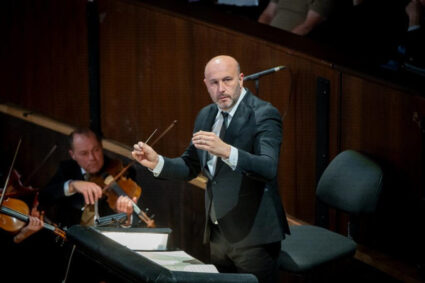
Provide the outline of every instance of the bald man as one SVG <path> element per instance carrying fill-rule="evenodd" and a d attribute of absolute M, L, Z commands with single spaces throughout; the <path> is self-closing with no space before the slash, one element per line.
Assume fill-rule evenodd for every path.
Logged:
<path fill-rule="evenodd" d="M 230 56 L 221 55 L 211 59 L 206 65 L 204 82 L 213 103 L 203 108 L 196 118 L 192 140 L 183 155 L 177 158 L 167 158 L 157 154 L 151 147 L 141 142 L 134 145 L 133 157 L 142 165 L 152 170 L 155 176 L 172 180 L 190 180 L 202 172 L 208 179 L 205 200 L 206 223 L 204 237 L 204 242 L 210 244 L 211 262 L 222 272 L 252 273 L 262 282 L 276 282 L 277 262 L 281 241 L 289 231 L 284 211 L 278 194 L 277 181 L 277 173 L 282 134 L 282 123 L 279 111 L 269 103 L 258 98 L 243 86 L 243 77 L 238 62 Z"/>

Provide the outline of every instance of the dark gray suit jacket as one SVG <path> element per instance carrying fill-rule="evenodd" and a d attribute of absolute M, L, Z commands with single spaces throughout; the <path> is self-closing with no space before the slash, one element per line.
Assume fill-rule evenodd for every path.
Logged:
<path fill-rule="evenodd" d="M 258 98 L 249 91 L 247 91 L 227 129 L 224 141 L 238 149 L 238 160 L 237 167 L 234 171 L 226 164 L 220 160 L 217 164 L 215 176 L 211 176 L 206 168 L 207 156 L 206 151 L 196 149 L 192 142 L 180 158 L 165 158 L 164 167 L 159 177 L 168 179 L 189 180 L 195 177 L 202 171 L 208 178 L 207 189 L 205 195 L 206 217 L 208 217 L 212 198 L 214 198 L 214 204 L 219 226 L 227 240 L 235 247 L 244 247 L 280 241 L 289 230 L 285 215 L 278 192 L 277 179 L 277 173 L 280 149 L 282 138 L 282 123 L 279 111 L 269 103 Z M 210 104 L 202 109 L 195 120 L 194 133 L 200 130 L 211 131 L 212 126 L 218 110 L 216 104 Z M 210 235 L 210 222 L 206 221 L 204 237 L 204 242 L 208 242 Z"/>

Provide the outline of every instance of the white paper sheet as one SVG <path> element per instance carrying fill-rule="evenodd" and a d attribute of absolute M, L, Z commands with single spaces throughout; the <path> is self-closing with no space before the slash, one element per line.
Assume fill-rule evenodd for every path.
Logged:
<path fill-rule="evenodd" d="M 218 273 L 217 269 L 214 265 L 208 264 L 202 264 L 202 262 L 194 258 L 185 252 L 183 251 L 147 252 L 138 252 L 138 253 L 160 265 L 170 270 L 179 271 L 195 272 Z"/>
<path fill-rule="evenodd" d="M 132 250 L 166 250 L 168 238 L 168 234 L 164 233 L 155 233 L 133 232 L 125 232 L 105 231 L 100 232 L 107 237 L 127 247 Z"/>

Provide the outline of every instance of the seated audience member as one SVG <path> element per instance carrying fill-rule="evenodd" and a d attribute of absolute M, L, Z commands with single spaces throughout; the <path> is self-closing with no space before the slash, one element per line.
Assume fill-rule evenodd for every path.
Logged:
<path fill-rule="evenodd" d="M 425 34 L 424 30 L 425 18 L 425 0 L 411 0 L 406 6 L 405 10 L 408 17 L 408 26 L 407 31 L 399 47 L 399 52 L 404 55 L 404 63 L 421 69 L 425 72 Z"/>
<path fill-rule="evenodd" d="M 320 24 L 327 19 L 334 9 L 336 4 L 335 0 L 277 0 L 271 0 L 259 18 L 258 22 L 266 24 L 304 36 L 308 34 Z"/>
<path fill-rule="evenodd" d="M 333 47 L 350 58 L 355 58 L 356 62 L 364 62 L 371 66 L 378 66 L 386 62 L 391 54 L 396 50 L 399 40 L 403 35 L 407 27 L 406 16 L 404 12 L 405 1 L 365 0 L 361 1 L 357 0 L 346 4 L 337 13 L 333 13 L 322 25 L 309 34 L 309 37 Z"/>

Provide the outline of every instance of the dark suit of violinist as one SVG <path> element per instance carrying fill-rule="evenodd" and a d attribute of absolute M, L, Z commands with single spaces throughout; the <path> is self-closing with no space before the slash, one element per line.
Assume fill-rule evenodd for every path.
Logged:
<path fill-rule="evenodd" d="M 72 159 L 61 162 L 57 171 L 47 186 L 40 191 L 39 199 L 41 208 L 47 208 L 53 205 L 55 206 L 55 215 L 49 215 L 56 223 L 64 227 L 68 227 L 72 225 L 81 223 L 81 219 L 85 205 L 92 204 L 98 200 L 100 217 L 115 213 L 108 205 L 102 195 L 102 188 L 97 184 L 88 180 L 86 181 L 83 174 L 87 174 L 94 175 L 99 173 L 113 161 L 104 157 L 103 150 L 99 139 L 90 129 L 82 128 L 71 133 L 69 138 L 70 148 L 69 153 Z M 130 198 L 126 196 L 121 196 L 117 199 L 116 206 L 117 212 L 128 212 L 130 207 L 132 206 Z"/>
<path fill-rule="evenodd" d="M 134 146 L 133 157 L 159 177 L 168 179 L 189 180 L 195 177 L 202 171 L 208 178 L 207 189 L 205 194 L 206 222 L 204 241 L 210 242 L 211 260 L 221 272 L 234 272 L 253 273 L 262 282 L 275 282 L 277 278 L 277 258 L 280 251 L 280 242 L 289 229 L 277 189 L 277 172 L 282 133 L 280 113 L 271 104 L 261 100 L 243 88 L 243 76 L 235 59 L 228 56 L 217 56 L 209 61 L 205 68 L 205 84 L 214 103 L 202 109 L 196 118 L 192 142 L 181 157 L 172 159 L 160 156 L 149 146 L 141 142 Z M 218 111 L 224 111 L 228 113 L 227 119 L 231 119 L 223 138 L 219 139 L 220 126 L 224 119 Z M 214 165 L 216 155 L 217 165 Z"/>
<path fill-rule="evenodd" d="M 39 200 L 41 208 L 46 209 L 46 213 L 49 218 L 62 227 L 69 227 L 76 224 L 81 224 L 83 211 L 82 209 L 87 205 L 98 201 L 100 217 L 120 212 L 132 213 L 128 208 L 132 206 L 130 198 L 121 196 L 116 200 L 116 212 L 111 209 L 104 197 L 102 199 L 102 188 L 96 183 L 86 179 L 82 174 L 89 174 L 93 176 L 100 173 L 114 161 L 104 156 L 103 149 L 99 138 L 91 130 L 84 128 L 80 128 L 71 133 L 69 137 L 69 153 L 72 159 L 61 162 L 60 166 L 48 185 L 40 190 Z M 76 253 L 73 258 L 73 262 L 71 271 L 68 276 L 67 282 L 99 282 L 105 279 L 105 272 L 87 258 Z M 72 247 L 66 243 L 55 263 L 58 269 L 63 270 L 67 265 Z M 48 214 L 48 210 L 53 205 L 55 209 Z M 67 274 L 63 271 L 61 280 Z"/>

